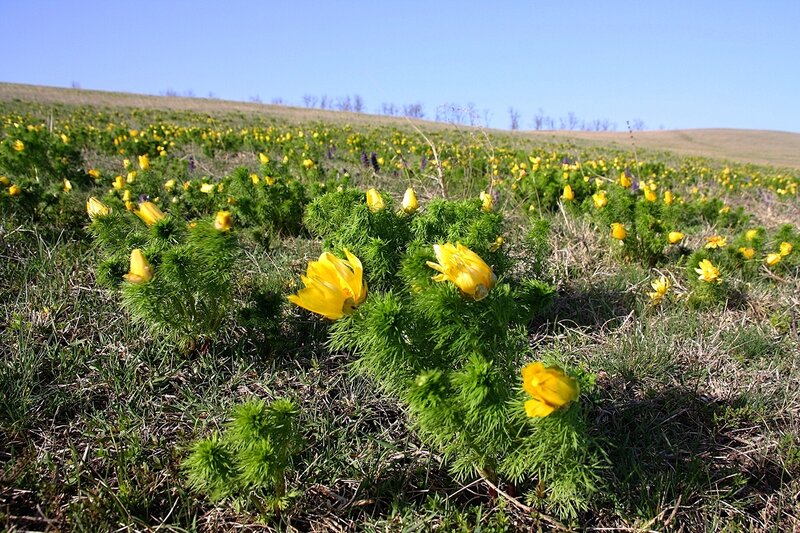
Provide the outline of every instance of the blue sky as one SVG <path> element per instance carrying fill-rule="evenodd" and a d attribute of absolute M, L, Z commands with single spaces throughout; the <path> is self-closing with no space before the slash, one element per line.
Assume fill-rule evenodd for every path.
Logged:
<path fill-rule="evenodd" d="M 421 102 L 429 118 L 441 104 L 473 105 L 494 127 L 508 128 L 510 105 L 519 110 L 521 128 L 531 128 L 538 109 L 557 119 L 572 112 L 581 119 L 609 119 L 623 129 L 626 120 L 642 119 L 649 129 L 721 127 L 800 131 L 800 1 L 581 1 L 565 2 L 523 1 L 283 1 L 112 1 L 0 0 L 0 81 L 69 87 L 75 81 L 81 88 L 155 94 L 171 91 L 236 100 L 281 98 L 287 104 L 301 105 L 306 94 L 336 98 L 359 93 L 368 112 L 378 112 L 385 101 L 399 105 Z"/>

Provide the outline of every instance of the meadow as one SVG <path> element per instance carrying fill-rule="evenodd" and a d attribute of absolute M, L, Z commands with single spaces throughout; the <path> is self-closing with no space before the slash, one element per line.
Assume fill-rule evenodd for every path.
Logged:
<path fill-rule="evenodd" d="M 737 160 L 736 149 L 713 149 L 703 158 L 640 132 L 621 138 L 574 139 L 561 134 L 512 133 L 396 119 L 255 106 L 170 104 L 171 99 L 136 102 L 80 96 L 81 91 L 42 91 L 0 97 L 0 458 L 0 517 L 7 531 L 201 530 L 542 531 L 791 531 L 800 529 L 800 357 L 797 316 L 800 304 L 800 175 L 790 150 L 750 150 Z"/>

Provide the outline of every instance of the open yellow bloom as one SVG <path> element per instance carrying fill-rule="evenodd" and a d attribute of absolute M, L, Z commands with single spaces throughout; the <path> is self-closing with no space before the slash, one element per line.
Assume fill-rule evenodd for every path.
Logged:
<path fill-rule="evenodd" d="M 719 277 L 720 273 L 719 269 L 712 264 L 710 260 L 705 259 L 700 262 L 695 270 L 699 275 L 698 279 L 710 283 L 715 283 L 719 281 Z"/>
<path fill-rule="evenodd" d="M 379 192 L 374 188 L 370 188 L 366 193 L 366 201 L 370 211 L 375 212 L 381 211 L 385 208 L 385 204 L 383 199 Z"/>
<path fill-rule="evenodd" d="M 98 199 L 95 197 L 90 197 L 87 201 L 87 212 L 89 216 L 92 220 L 99 216 L 104 216 L 108 215 L 112 210 L 104 204 Z"/>
<path fill-rule="evenodd" d="M 289 301 L 303 308 L 332 320 L 336 320 L 347 314 L 352 313 L 356 306 L 365 300 L 367 293 L 367 286 L 363 279 L 363 266 L 358 258 L 345 249 L 346 261 L 338 258 L 331 253 L 325 252 L 321 255 L 318 261 L 313 261 L 308 264 L 306 276 L 300 276 L 305 287 L 296 294 L 288 296 Z"/>
<path fill-rule="evenodd" d="M 410 214 L 414 213 L 419 207 L 415 193 L 413 188 L 409 187 L 405 192 L 402 202 L 402 208 L 405 213 Z"/>
<path fill-rule="evenodd" d="M 780 244 L 780 249 L 779 253 L 781 256 L 785 256 L 789 255 L 792 251 L 793 247 L 791 243 L 785 241 Z"/>
<path fill-rule="evenodd" d="M 595 207 L 599 209 L 605 207 L 608 202 L 605 191 L 602 190 L 597 192 L 592 195 L 593 202 Z"/>
<path fill-rule="evenodd" d="M 485 212 L 491 212 L 494 207 L 494 203 L 493 198 L 491 194 L 485 191 L 481 191 L 480 195 L 480 199 L 482 203 L 482 210 Z"/>
<path fill-rule="evenodd" d="M 200 191 L 206 194 L 211 194 L 216 190 L 216 186 L 214 184 L 210 183 L 205 183 L 200 186 Z"/>
<path fill-rule="evenodd" d="M 672 192 L 668 190 L 664 192 L 664 203 L 668 206 L 672 204 L 674 200 L 674 196 Z"/>
<path fill-rule="evenodd" d="M 130 268 L 129 273 L 123 276 L 126 281 L 137 284 L 149 282 L 153 277 L 153 271 L 151 266 L 139 248 L 137 248 L 132 250 L 130 260 Z"/>
<path fill-rule="evenodd" d="M 766 256 L 766 257 L 765 261 L 767 265 L 772 266 L 773 266 L 781 262 L 782 258 L 782 256 L 778 253 L 771 253 Z"/>
<path fill-rule="evenodd" d="M 119 190 L 123 189 L 125 186 L 125 182 L 124 178 L 120 175 L 117 175 L 114 180 L 113 185 L 114 189 Z"/>
<path fill-rule="evenodd" d="M 705 246 L 706 249 L 723 248 L 727 245 L 726 237 L 715 235 L 707 238 L 707 242 Z"/>
<path fill-rule="evenodd" d="M 73 186 L 69 180 L 65 178 L 64 180 L 63 178 L 62 190 L 66 193 L 72 191 Z"/>
<path fill-rule="evenodd" d="M 645 199 L 649 202 L 654 202 L 657 200 L 657 196 L 655 192 L 649 187 L 644 187 L 644 195 Z"/>
<path fill-rule="evenodd" d="M 86 173 L 95 179 L 99 179 L 101 176 L 101 174 L 99 170 L 95 169 L 91 169 Z"/>
<path fill-rule="evenodd" d="M 561 197 L 562 200 L 567 201 L 573 201 L 575 197 L 574 192 L 572 188 L 568 183 L 564 187 Z"/>
<path fill-rule="evenodd" d="M 620 186 L 624 188 L 628 188 L 632 186 L 632 181 L 624 172 L 620 174 L 619 179 L 618 181 Z"/>
<path fill-rule="evenodd" d="M 754 240 L 758 235 L 759 231 L 756 229 L 749 229 L 745 234 L 746 240 L 750 241 Z"/>
<path fill-rule="evenodd" d="M 431 277 L 437 282 L 450 281 L 454 283 L 462 293 L 477 301 L 486 297 L 496 281 L 496 277 L 491 268 L 476 254 L 468 248 L 458 243 L 454 245 L 448 243 L 441 245 L 434 245 L 434 250 L 438 263 L 428 261 L 427 265 L 441 273 Z"/>
<path fill-rule="evenodd" d="M 24 151 L 25 147 L 24 143 L 20 140 L 15 140 L 12 146 L 15 151 L 20 152 Z"/>
<path fill-rule="evenodd" d="M 567 405 L 578 398 L 579 390 L 577 382 L 572 378 L 568 376 L 558 367 L 546 368 L 542 362 L 535 362 L 527 365 L 521 370 L 524 390 L 533 397 L 525 403 L 526 414 L 530 417 L 546 417 L 558 409 Z"/>
<path fill-rule="evenodd" d="M 230 230 L 232 226 L 232 217 L 230 212 L 225 210 L 217 212 L 215 220 L 214 226 L 217 230 L 225 232 Z"/>
<path fill-rule="evenodd" d="M 750 247 L 742 247 L 738 248 L 739 253 L 746 259 L 748 260 L 753 259 L 756 253 L 755 249 L 754 249 Z"/>
<path fill-rule="evenodd" d="M 14 184 L 9 187 L 8 190 L 9 195 L 13 197 L 13 196 L 17 196 L 21 194 L 21 189 L 18 185 Z"/>
<path fill-rule="evenodd" d="M 138 160 L 139 168 L 144 171 L 149 169 L 149 155 L 145 154 L 143 155 L 138 156 Z"/>
<path fill-rule="evenodd" d="M 139 209 L 133 212 L 149 226 L 165 218 L 165 214 L 153 203 L 149 201 L 146 201 L 139 204 Z"/>
<path fill-rule="evenodd" d="M 653 280 L 651 283 L 651 287 L 653 288 L 654 292 L 647 293 L 654 305 L 658 305 L 662 300 L 671 286 L 669 279 L 663 276 L 658 279 Z"/>
<path fill-rule="evenodd" d="M 611 237 L 618 240 L 624 240 L 627 236 L 627 232 L 623 224 L 619 223 L 611 223 Z"/>
<path fill-rule="evenodd" d="M 682 232 L 677 231 L 673 231 L 668 233 L 668 242 L 671 244 L 676 244 L 683 240 L 685 236 Z"/>
<path fill-rule="evenodd" d="M 259 159 L 262 164 L 266 164 L 269 163 L 270 160 L 268 156 L 267 156 L 263 153 L 259 153 Z"/>

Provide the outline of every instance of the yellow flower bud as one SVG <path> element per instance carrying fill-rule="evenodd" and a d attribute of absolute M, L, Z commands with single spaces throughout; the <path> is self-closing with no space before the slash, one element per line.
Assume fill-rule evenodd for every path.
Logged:
<path fill-rule="evenodd" d="M 611 223 L 611 234 L 612 238 L 622 241 L 627 237 L 627 232 L 623 224 L 619 223 Z"/>
<path fill-rule="evenodd" d="M 92 220 L 100 216 L 104 216 L 108 215 L 112 210 L 104 204 L 98 199 L 95 197 L 90 197 L 87 201 L 87 212 L 89 216 Z"/>
<path fill-rule="evenodd" d="M 685 237 L 685 235 L 681 232 L 677 231 L 673 231 L 668 233 L 668 242 L 671 244 L 676 244 L 682 241 Z"/>
<path fill-rule="evenodd" d="M 232 226 L 232 217 L 230 211 L 219 211 L 216 215 L 214 226 L 218 231 L 226 232 L 230 230 Z"/>
<path fill-rule="evenodd" d="M 781 262 L 782 258 L 782 256 L 778 253 L 769 253 L 766 258 L 765 261 L 768 266 L 773 266 Z"/>
<path fill-rule="evenodd" d="M 381 211 L 385 208 L 385 204 L 383 199 L 378 191 L 374 188 L 370 188 L 366 193 L 366 201 L 370 211 L 375 212 Z"/>
<path fill-rule="evenodd" d="M 434 245 L 434 250 L 438 263 L 427 261 L 427 265 L 441 273 L 431 277 L 437 282 L 450 281 L 456 285 L 463 294 L 477 301 L 486 297 L 496 282 L 496 277 L 491 268 L 476 254 L 468 248 L 457 242 L 455 246 L 447 243 L 442 245 Z"/>
<path fill-rule="evenodd" d="M 413 214 L 419 207 L 415 193 L 413 188 L 409 187 L 405 192 L 402 202 L 402 210 L 408 214 Z"/>
<path fill-rule="evenodd" d="M 573 201 L 575 197 L 574 194 L 572 187 L 568 184 L 566 184 L 563 189 L 563 192 L 561 196 L 561 199 L 565 201 L 569 201 L 569 202 Z"/>
<path fill-rule="evenodd" d="M 545 417 L 576 400 L 579 394 L 578 383 L 572 378 L 568 376 L 558 367 L 546 368 L 542 362 L 536 362 L 526 365 L 522 370 L 523 389 L 533 398 L 525 402 L 526 414 L 530 417 Z"/>
<path fill-rule="evenodd" d="M 144 171 L 145 171 L 149 169 L 149 163 L 150 165 L 149 156 L 146 154 L 138 156 L 138 160 L 139 168 Z"/>
<path fill-rule="evenodd" d="M 10 196 L 17 196 L 21 194 L 21 188 L 15 184 L 9 187 L 8 192 Z"/>
<path fill-rule="evenodd" d="M 139 204 L 139 209 L 135 211 L 135 214 L 149 226 L 165 218 L 165 214 L 161 211 L 157 205 L 149 201 L 146 201 Z"/>
<path fill-rule="evenodd" d="M 332 320 L 336 320 L 353 312 L 355 308 L 365 300 L 367 295 L 367 286 L 363 279 L 363 266 L 358 258 L 346 249 L 344 251 L 347 260 L 342 260 L 330 253 L 324 252 L 317 261 L 313 261 L 308 264 L 306 276 L 300 277 L 305 287 L 296 294 L 288 296 L 289 301 L 303 308 Z"/>
<path fill-rule="evenodd" d="M 123 276 L 126 281 L 136 284 L 149 282 L 153 277 L 153 271 L 151 266 L 139 248 L 131 250 L 130 265 L 129 273 Z"/>
<path fill-rule="evenodd" d="M 482 204 L 482 210 L 485 212 L 491 212 L 494 207 L 494 203 L 493 198 L 491 194 L 481 190 L 480 197 Z"/>

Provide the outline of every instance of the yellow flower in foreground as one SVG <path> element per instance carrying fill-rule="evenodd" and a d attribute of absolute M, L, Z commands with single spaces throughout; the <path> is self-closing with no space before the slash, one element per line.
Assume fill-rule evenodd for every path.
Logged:
<path fill-rule="evenodd" d="M 575 196 L 574 197 L 574 192 L 572 188 L 568 183 L 564 187 L 563 192 L 561 196 L 561 199 L 565 201 L 573 201 Z"/>
<path fill-rule="evenodd" d="M 756 253 L 755 249 L 754 249 L 750 247 L 742 247 L 738 248 L 739 253 L 746 259 L 748 260 L 753 259 Z"/>
<path fill-rule="evenodd" d="M 789 255 L 792 251 L 793 247 L 791 243 L 785 241 L 780 244 L 780 249 L 779 253 L 781 256 L 785 256 Z"/>
<path fill-rule="evenodd" d="M 724 248 L 727 244 L 726 238 L 718 235 L 713 235 L 715 236 L 708 237 L 705 247 L 707 249 Z"/>
<path fill-rule="evenodd" d="M 749 229 L 745 234 L 746 239 L 749 241 L 753 241 L 758 235 L 759 231 L 756 229 Z"/>
<path fill-rule="evenodd" d="M 225 210 L 217 212 L 215 220 L 214 226 L 217 230 L 225 232 L 230 230 L 232 226 L 232 217 L 230 212 Z"/>
<path fill-rule="evenodd" d="M 302 166 L 306 169 L 310 169 L 314 167 L 315 165 L 312 159 L 304 159 L 302 163 Z"/>
<path fill-rule="evenodd" d="M 104 216 L 108 215 L 112 210 L 100 201 L 100 200 L 95 197 L 90 197 L 87 201 L 86 207 L 89 217 L 93 220 L 99 216 Z"/>
<path fill-rule="evenodd" d="M 270 160 L 268 156 L 267 156 L 263 153 L 259 153 L 259 159 L 262 164 L 266 164 L 269 163 Z"/>
<path fill-rule="evenodd" d="M 599 209 L 605 207 L 608 202 L 605 191 L 603 190 L 597 192 L 592 195 L 593 202 L 595 207 Z"/>
<path fill-rule="evenodd" d="M 114 180 L 113 185 L 114 189 L 120 190 L 124 188 L 125 186 L 125 182 L 124 178 L 120 175 L 117 175 Z"/>
<path fill-rule="evenodd" d="M 771 253 L 766 256 L 766 257 L 765 261 L 768 266 L 773 266 L 781 262 L 782 258 L 782 256 L 778 253 Z"/>
<path fill-rule="evenodd" d="M 346 260 L 339 259 L 331 253 L 325 252 L 321 255 L 318 261 L 313 261 L 308 264 L 306 276 L 300 276 L 305 287 L 296 294 L 288 296 L 289 301 L 303 308 L 332 320 L 336 320 L 347 314 L 352 313 L 356 306 L 363 302 L 367 295 L 367 286 L 363 279 L 363 266 L 358 258 L 345 249 Z"/>
<path fill-rule="evenodd" d="M 533 397 L 525 403 L 526 414 L 530 417 L 546 417 L 558 409 L 567 405 L 578 398 L 579 390 L 577 382 L 572 378 L 568 376 L 558 367 L 546 368 L 542 362 L 535 362 L 527 365 L 521 370 L 524 390 Z"/>
<path fill-rule="evenodd" d="M 623 224 L 619 223 L 611 223 L 611 237 L 620 241 L 624 240 L 627 236 L 627 232 Z"/>
<path fill-rule="evenodd" d="M 15 140 L 12 146 L 15 151 L 20 152 L 24 151 L 25 147 L 24 143 L 20 140 Z"/>
<path fill-rule="evenodd" d="M 8 192 L 10 196 L 17 196 L 21 194 L 21 188 L 15 184 L 9 187 Z"/>
<path fill-rule="evenodd" d="M 682 232 L 677 231 L 673 231 L 668 233 L 668 242 L 671 244 L 676 244 L 683 240 L 685 236 Z"/>
<path fill-rule="evenodd" d="M 481 191 L 480 195 L 480 199 L 482 203 L 482 210 L 485 212 L 491 212 L 494 207 L 494 203 L 493 198 L 491 194 L 485 191 Z"/>
<path fill-rule="evenodd" d="M 468 248 L 458 243 L 455 246 L 449 243 L 433 246 L 438 263 L 428 261 L 427 265 L 441 273 L 431 277 L 437 282 L 450 281 L 454 283 L 462 293 L 478 301 L 486 297 L 496 281 L 496 277 L 491 268 L 476 254 Z"/>
<path fill-rule="evenodd" d="M 149 169 L 149 163 L 150 165 L 149 156 L 145 154 L 143 155 L 138 156 L 138 160 L 139 168 L 144 171 Z"/>
<path fill-rule="evenodd" d="M 366 193 L 366 201 L 370 211 L 375 212 L 381 211 L 385 208 L 385 204 L 383 199 L 379 192 L 375 188 L 370 188 Z"/>
<path fill-rule="evenodd" d="M 710 260 L 704 259 L 698 264 L 698 268 L 695 268 L 695 272 L 699 274 L 699 278 L 697 279 L 710 283 L 715 283 L 719 281 L 719 276 L 720 272 L 718 268 L 713 265 Z"/>
<path fill-rule="evenodd" d="M 65 193 L 67 193 L 71 191 L 73 187 L 71 183 L 68 179 L 64 178 L 63 181 L 62 188 Z"/>
<path fill-rule="evenodd" d="M 624 188 L 628 188 L 632 186 L 632 181 L 624 172 L 620 174 L 619 179 L 618 181 L 620 186 Z"/>
<path fill-rule="evenodd" d="M 413 188 L 409 187 L 405 192 L 402 202 L 402 208 L 405 213 L 410 214 L 414 213 L 418 209 L 419 205 Z"/>
<path fill-rule="evenodd" d="M 0 176 L 0 185 L 7 186 L 10 184 L 10 181 L 8 177 L 6 176 Z"/>
<path fill-rule="evenodd" d="M 139 204 L 139 209 L 133 212 L 149 226 L 165 218 L 165 214 L 153 203 L 149 201 L 146 201 Z"/>
<path fill-rule="evenodd" d="M 674 200 L 674 196 L 672 192 L 668 190 L 664 192 L 664 203 L 668 206 L 672 204 Z"/>
<path fill-rule="evenodd" d="M 654 202 L 657 200 L 657 196 L 653 190 L 649 187 L 644 187 L 644 195 L 645 199 L 649 202 Z"/>
<path fill-rule="evenodd" d="M 651 283 L 651 287 L 653 288 L 654 292 L 650 292 L 648 295 L 654 305 L 658 305 L 662 300 L 666 294 L 671 285 L 669 279 L 663 276 L 658 279 L 653 280 Z"/>
<path fill-rule="evenodd" d="M 205 183 L 200 186 L 200 191 L 207 194 L 211 194 L 216 190 L 216 186 L 214 184 L 210 183 Z"/>
<path fill-rule="evenodd" d="M 130 268 L 129 273 L 123 276 L 126 281 L 137 284 L 149 282 L 153 277 L 153 271 L 151 266 L 139 248 L 137 248 L 132 250 L 130 260 Z"/>

